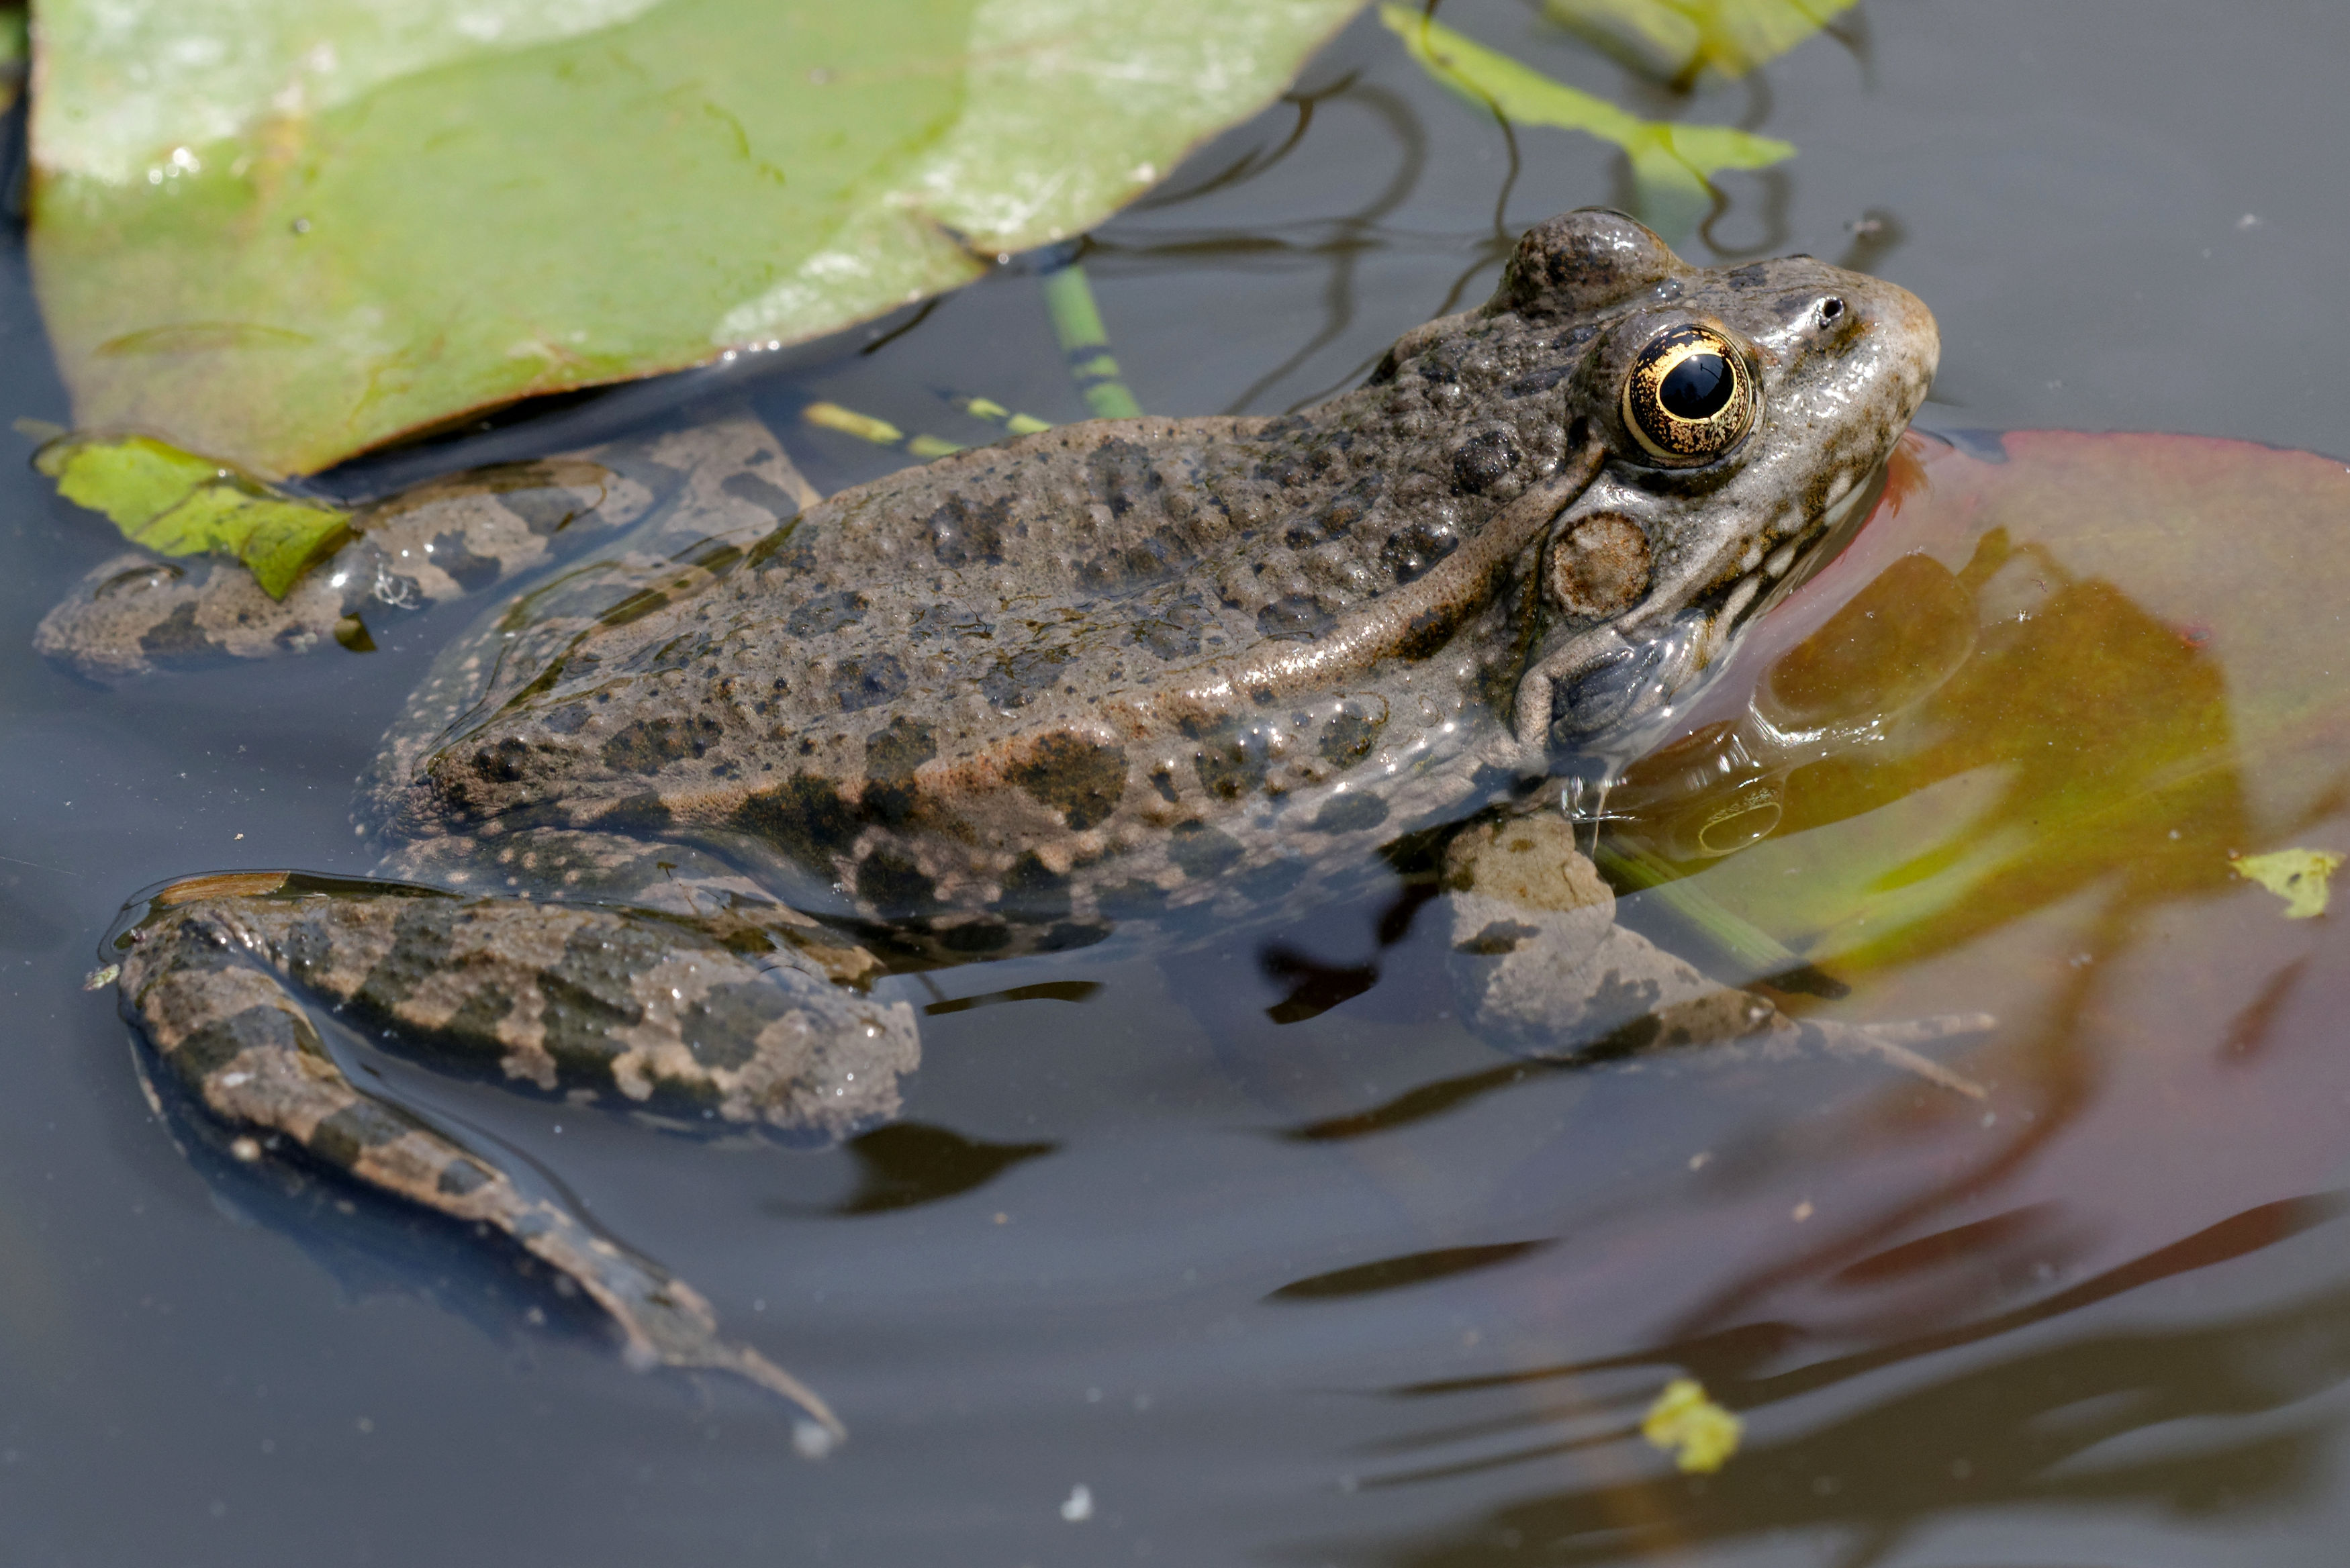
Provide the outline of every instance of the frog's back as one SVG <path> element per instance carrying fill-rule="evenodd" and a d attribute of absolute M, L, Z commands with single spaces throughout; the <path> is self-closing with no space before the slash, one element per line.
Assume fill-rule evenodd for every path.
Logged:
<path fill-rule="evenodd" d="M 833 496 L 748 547 L 708 552 L 659 592 L 631 596 L 542 659 L 505 661 L 466 726 L 400 785 L 396 822 L 408 834 L 471 830 L 492 819 L 742 837 L 829 878 L 885 846 L 919 901 L 994 902 L 1006 877 L 1036 877 L 1155 846 L 1146 875 L 1180 882 L 1184 858 L 1166 851 L 1216 826 L 1204 856 L 1219 868 L 1239 853 L 1230 817 L 1277 809 L 1315 787 L 1428 753 L 1426 732 L 1451 726 L 1456 750 L 1479 678 L 1472 660 L 1357 660 L 1331 648 L 1438 566 L 1495 511 L 1557 466 L 1563 452 L 1554 410 L 1462 434 L 1440 411 L 1460 395 L 1460 368 L 1367 388 L 1303 418 L 1094 421 L 963 453 Z M 1368 794 L 1326 822 L 1368 833 L 1390 814 Z M 1233 689 L 1232 671 L 1284 668 L 1307 669 L 1278 691 Z M 1491 382 L 1512 367 L 1497 357 L 1470 370 Z"/>

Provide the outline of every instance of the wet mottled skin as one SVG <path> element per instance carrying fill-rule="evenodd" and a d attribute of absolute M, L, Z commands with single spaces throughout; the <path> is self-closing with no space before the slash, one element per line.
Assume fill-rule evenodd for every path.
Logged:
<path fill-rule="evenodd" d="M 136 913 L 122 941 L 124 1004 L 192 1103 L 235 1135 L 266 1138 L 454 1217 L 498 1226 L 587 1287 L 645 1357 L 733 1367 L 822 1408 L 756 1355 L 721 1344 L 698 1296 L 515 1186 L 479 1155 L 346 1084 L 317 1041 L 323 1012 L 454 1069 L 676 1119 L 836 1130 L 890 1114 L 919 1051 L 911 1011 L 866 995 L 884 949 L 939 961 L 1085 944 L 1121 919 L 1200 902 L 1234 909 L 1304 901 L 1401 836 L 1529 797 L 1557 754 L 1625 755 L 1866 489 L 1932 378 L 1933 320 L 1900 289 L 1801 257 L 1716 271 L 1689 268 L 1629 219 L 1580 212 L 1530 232 L 1489 304 L 1407 333 L 1364 387 L 1293 417 L 1093 421 L 962 453 L 814 504 L 771 436 L 748 420 L 610 445 L 473 492 L 448 481 L 428 500 L 480 524 L 432 532 L 431 597 L 483 586 L 546 559 L 556 535 L 527 521 L 581 500 L 562 533 L 611 542 L 522 593 L 442 657 L 365 780 L 360 828 L 383 842 L 382 883 L 247 873 L 175 885 Z M 1545 1052 L 1700 1039 L 1793 1040 L 1796 1026 L 1616 928 L 1562 817 L 1518 812 L 1456 837 L 1444 867 L 1467 1013 L 1494 1036 Z M 136 672 L 161 620 L 226 625 L 233 575 L 139 586 L 123 568 L 43 624 L 44 649 L 97 675 Z M 389 504 L 318 580 L 382 569 L 438 524 L 416 496 Z M 344 584 L 219 652 L 293 651 L 325 610 L 364 615 Z"/>

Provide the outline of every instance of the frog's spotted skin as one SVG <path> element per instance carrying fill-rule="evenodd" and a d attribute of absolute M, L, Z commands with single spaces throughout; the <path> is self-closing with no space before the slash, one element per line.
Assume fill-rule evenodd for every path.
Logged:
<path fill-rule="evenodd" d="M 227 1132 L 297 1151 L 445 1213 L 499 1225 L 580 1281 L 645 1354 L 671 1364 L 767 1367 L 719 1343 L 698 1299 L 602 1241 L 581 1241 L 484 1157 L 363 1096 L 317 1048 L 306 1002 L 386 1033 L 387 1043 L 539 1095 L 588 1095 L 650 1114 L 830 1129 L 889 1113 L 919 1051 L 910 1012 L 865 995 L 880 951 L 946 961 L 1095 941 L 1120 919 L 1194 903 L 1237 909 L 1311 898 L 1406 831 L 1456 823 L 1538 781 L 1554 749 L 1622 736 L 1666 708 L 1862 489 L 1924 394 L 1938 352 L 1931 317 L 1902 290 L 1802 257 L 1706 272 L 1620 214 L 1579 212 L 1531 231 L 1488 305 L 1408 333 L 1364 387 L 1291 418 L 1094 421 L 955 456 L 798 509 L 805 488 L 766 431 L 743 419 L 587 453 L 633 531 L 534 585 L 443 653 L 365 779 L 360 826 L 383 843 L 382 883 L 205 877 L 158 895 L 124 934 L 123 1002 L 192 1100 Z M 1609 1000 L 1637 995 L 1659 1029 L 1691 1036 L 1768 1033 L 1773 1017 L 1583 908 L 1556 909 L 1451 867 L 1469 1012 L 1502 1035 L 1622 1030 Z M 1625 426 L 1630 368 L 1666 334 L 1696 332 L 1741 359 L 1741 438 L 1694 467 L 1658 467 Z"/>

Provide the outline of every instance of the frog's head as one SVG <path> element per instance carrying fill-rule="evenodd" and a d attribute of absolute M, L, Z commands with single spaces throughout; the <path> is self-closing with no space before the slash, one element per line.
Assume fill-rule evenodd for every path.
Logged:
<path fill-rule="evenodd" d="M 1540 536 L 1531 570 L 1542 602 L 1533 656 L 1518 686 L 1514 729 L 1523 747 L 1580 747 L 1659 719 L 1816 545 L 1856 509 L 1932 380 L 1939 348 L 1933 316 L 1900 287 L 1800 255 L 1714 271 L 1683 264 L 1652 231 L 1617 213 L 1586 209 L 1545 222 L 1523 236 L 1495 296 L 1478 316 L 1514 332 L 1542 332 L 1569 360 L 1560 367 L 1567 441 L 1604 445 L 1605 465 Z"/>

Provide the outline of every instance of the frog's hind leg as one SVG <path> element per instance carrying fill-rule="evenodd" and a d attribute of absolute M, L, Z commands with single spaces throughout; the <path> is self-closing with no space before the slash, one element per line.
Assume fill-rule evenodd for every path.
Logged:
<path fill-rule="evenodd" d="M 386 1043 L 463 1073 L 514 1078 L 542 1092 L 610 1100 L 688 1118 L 838 1131 L 896 1109 L 897 1081 L 919 1055 L 911 1012 L 902 1003 L 881 1005 L 836 982 L 823 959 L 743 928 L 713 929 L 643 910 L 454 896 L 414 887 L 267 873 L 196 878 L 161 890 L 121 939 L 121 1002 L 175 1090 L 246 1160 L 293 1154 L 459 1221 L 493 1226 L 575 1283 L 618 1324 L 632 1364 L 730 1371 L 793 1399 L 835 1436 L 839 1425 L 818 1397 L 754 1350 L 722 1341 L 711 1306 L 690 1287 L 599 1233 L 572 1210 L 426 1119 L 359 1088 L 336 1059 L 306 1002 L 381 1030 Z"/>

